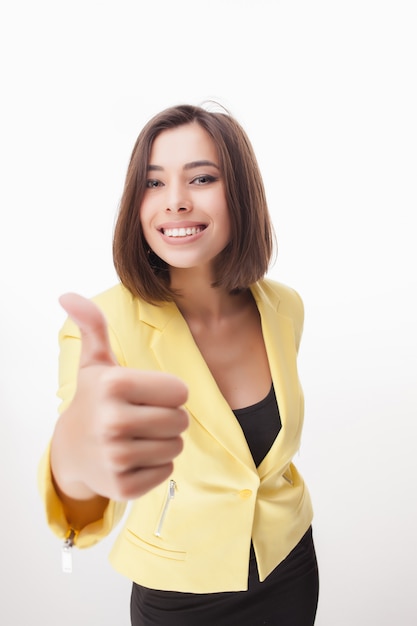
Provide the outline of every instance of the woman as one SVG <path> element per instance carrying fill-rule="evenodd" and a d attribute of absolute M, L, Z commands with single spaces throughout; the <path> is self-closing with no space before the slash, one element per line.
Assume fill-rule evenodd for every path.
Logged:
<path fill-rule="evenodd" d="M 114 261 L 121 283 L 89 301 L 73 293 L 60 298 L 69 317 L 60 333 L 60 415 L 49 447 L 40 466 L 40 484 L 51 528 L 71 546 L 88 547 L 109 533 L 123 515 L 127 501 L 132 501 L 130 512 L 111 552 L 111 562 L 118 571 L 132 580 L 131 616 L 133 626 L 207 624 L 243 625 L 272 624 L 303 626 L 314 624 L 318 593 L 318 574 L 311 529 L 312 509 L 307 489 L 291 458 L 299 448 L 303 417 L 303 397 L 297 373 L 296 359 L 303 326 L 303 305 L 298 295 L 290 288 L 265 278 L 272 252 L 273 236 L 262 180 L 250 142 L 240 125 L 229 115 L 183 104 L 166 110 L 151 119 L 139 135 L 131 157 L 114 236 Z"/>

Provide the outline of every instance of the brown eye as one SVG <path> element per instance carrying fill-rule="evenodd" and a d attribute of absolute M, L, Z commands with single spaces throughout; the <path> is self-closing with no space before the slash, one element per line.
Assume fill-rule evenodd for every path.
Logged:
<path fill-rule="evenodd" d="M 148 180 L 147 179 L 146 186 L 148 188 L 156 188 L 160 186 L 161 185 L 160 181 L 152 179 Z"/>
<path fill-rule="evenodd" d="M 204 185 L 208 184 L 217 180 L 214 176 L 208 175 L 202 175 L 193 179 L 192 183 L 199 185 Z"/>

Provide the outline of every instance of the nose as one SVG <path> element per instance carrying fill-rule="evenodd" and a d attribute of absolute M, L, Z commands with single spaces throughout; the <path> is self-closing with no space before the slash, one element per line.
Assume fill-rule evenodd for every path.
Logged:
<path fill-rule="evenodd" d="M 192 210 L 192 201 L 189 195 L 188 190 L 180 181 L 174 180 L 169 183 L 166 188 L 167 194 L 165 199 L 166 203 L 166 212 L 178 213 L 183 212 L 188 212 Z"/>

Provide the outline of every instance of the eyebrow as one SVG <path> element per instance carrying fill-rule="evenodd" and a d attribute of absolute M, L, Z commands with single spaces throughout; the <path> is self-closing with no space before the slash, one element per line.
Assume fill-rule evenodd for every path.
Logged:
<path fill-rule="evenodd" d="M 211 166 L 219 170 L 220 170 L 219 166 L 213 162 L 209 160 L 197 160 L 185 164 L 183 167 L 184 170 L 189 170 L 204 166 Z M 162 171 L 165 169 L 161 166 L 149 164 L 147 169 L 150 171 Z"/>

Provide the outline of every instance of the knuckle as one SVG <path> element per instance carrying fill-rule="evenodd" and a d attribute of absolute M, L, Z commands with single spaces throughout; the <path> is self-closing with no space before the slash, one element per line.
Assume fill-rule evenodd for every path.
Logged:
<path fill-rule="evenodd" d="M 117 476 L 122 472 L 126 471 L 129 466 L 129 458 L 126 449 L 120 446 L 109 446 L 108 451 L 106 457 L 106 463 L 109 470 Z"/>
<path fill-rule="evenodd" d="M 101 372 L 100 383 L 101 394 L 105 398 L 113 397 L 119 395 L 123 380 L 122 372 L 120 367 L 107 367 Z"/>

